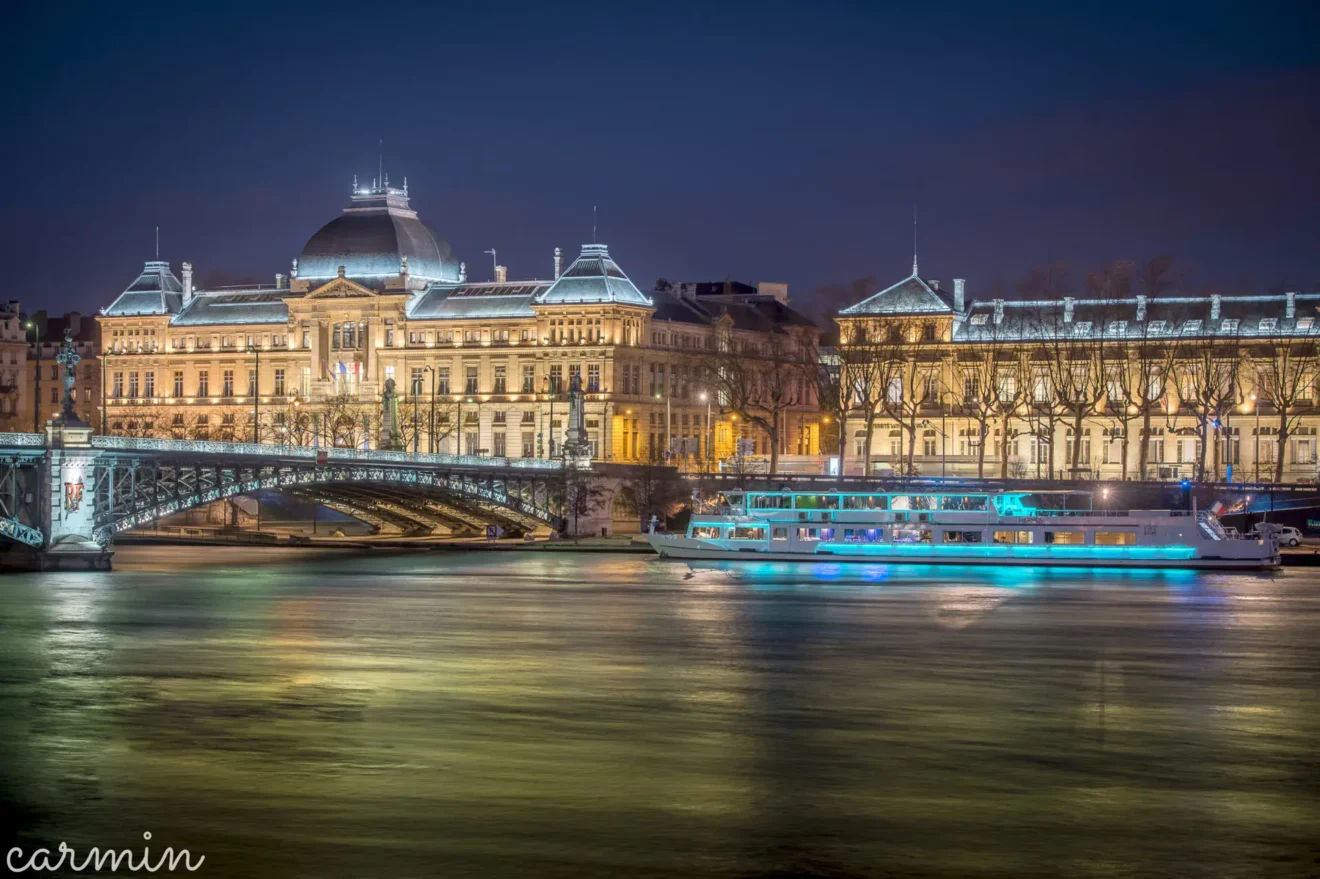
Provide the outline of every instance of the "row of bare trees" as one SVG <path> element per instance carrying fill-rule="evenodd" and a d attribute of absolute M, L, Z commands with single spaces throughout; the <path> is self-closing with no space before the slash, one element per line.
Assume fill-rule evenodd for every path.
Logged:
<path fill-rule="evenodd" d="M 255 411 L 249 407 L 208 407 L 203 409 L 173 405 L 140 405 L 116 407 L 109 415 L 105 429 L 111 435 L 197 440 L 252 442 L 309 446 L 319 441 L 324 446 L 353 447 L 379 444 L 384 427 L 381 403 L 344 394 L 330 397 L 317 404 L 295 403 L 262 406 Z M 459 429 L 455 404 L 449 401 L 437 402 L 433 411 L 431 403 L 423 398 L 406 397 L 398 401 L 398 429 L 405 449 L 424 451 L 437 447 Z M 431 433 L 432 419 L 435 423 L 434 438 Z"/>
<path fill-rule="evenodd" d="M 1008 477 L 1010 450 L 1018 436 L 1029 436 L 1040 444 L 1050 472 L 1082 470 L 1082 442 L 1071 442 L 1067 461 L 1054 461 L 1059 433 L 1080 439 L 1094 421 L 1103 421 L 1120 440 L 1122 474 L 1130 473 L 1131 437 L 1150 438 L 1158 428 L 1174 428 L 1176 417 L 1194 417 L 1199 450 L 1195 464 L 1196 478 L 1204 478 L 1215 436 L 1235 409 L 1259 410 L 1272 423 L 1281 451 L 1305 414 L 1315 410 L 1320 338 L 1309 332 L 1273 338 L 1246 338 L 1236 333 L 1169 335 L 1165 327 L 1182 323 L 1168 318 L 1157 332 L 1153 321 L 1134 321 L 1131 315 L 1089 313 L 1083 325 L 1060 305 L 1017 309 L 1009 319 L 996 316 L 975 329 L 976 340 L 942 345 L 924 337 L 930 322 L 906 319 L 851 323 L 830 369 L 820 370 L 819 393 L 823 411 L 860 428 L 863 471 L 868 472 L 877 422 L 897 423 L 906 442 L 901 467 L 912 473 L 918 434 L 932 415 L 947 414 L 971 423 L 978 475 L 985 476 L 988 438 L 997 431 L 999 476 Z M 1137 449 L 1136 473 L 1147 473 L 1149 444 L 1141 441 Z M 1280 453 L 1274 463 L 1274 478 L 1281 481 L 1285 457 Z M 840 431 L 838 453 L 842 462 L 847 450 L 846 431 Z"/>

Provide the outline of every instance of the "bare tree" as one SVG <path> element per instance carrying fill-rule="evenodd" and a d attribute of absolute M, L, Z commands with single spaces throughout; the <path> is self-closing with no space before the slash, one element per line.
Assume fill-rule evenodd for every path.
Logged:
<path fill-rule="evenodd" d="M 1285 448 L 1302 415 L 1312 411 L 1318 363 L 1315 330 L 1307 330 L 1301 335 L 1281 335 L 1250 351 L 1250 361 L 1255 375 L 1258 403 L 1268 403 L 1274 410 L 1277 420 L 1278 453 L 1275 462 L 1274 482 L 1282 482 L 1285 463 Z"/>
<path fill-rule="evenodd" d="M 824 388 L 837 403 L 840 422 L 840 476 L 845 473 L 843 451 L 849 439 L 847 421 L 857 415 L 862 419 L 864 436 L 860 455 L 863 475 L 869 475 L 871 470 L 872 444 L 876 422 L 887 387 L 885 375 L 886 344 L 881 334 L 883 329 L 873 318 L 863 318 L 843 322 L 841 343 L 838 350 L 839 359 L 837 381 L 834 385 Z"/>
<path fill-rule="evenodd" d="M 876 362 L 879 386 L 883 389 L 879 400 L 880 408 L 886 416 L 897 422 L 905 434 L 907 451 L 899 468 L 903 475 L 915 475 L 914 459 L 917 430 L 924 410 L 938 402 L 939 384 L 937 368 L 922 358 L 919 344 L 924 326 L 917 322 L 904 320 L 888 324 L 884 341 L 877 352 Z"/>
<path fill-rule="evenodd" d="M 1206 458 L 1210 429 L 1229 413 L 1240 395 L 1238 374 L 1241 351 L 1240 339 L 1235 334 L 1223 334 L 1213 339 L 1205 339 L 1202 333 L 1192 330 L 1185 321 L 1182 325 L 1183 334 L 1172 347 L 1176 347 L 1176 369 L 1181 405 L 1190 409 L 1196 418 L 1199 443 L 1195 464 L 1195 480 L 1204 481 L 1206 477 Z"/>
<path fill-rule="evenodd" d="M 766 435 L 770 449 L 769 473 L 777 473 L 781 437 L 786 428 L 785 415 L 793 408 L 812 403 L 814 387 L 809 387 L 802 373 L 803 351 L 809 346 L 814 348 L 815 329 L 808 331 L 796 330 L 773 333 L 763 340 L 738 339 L 729 321 L 717 329 L 717 349 L 703 363 L 722 409 L 731 411 Z"/>

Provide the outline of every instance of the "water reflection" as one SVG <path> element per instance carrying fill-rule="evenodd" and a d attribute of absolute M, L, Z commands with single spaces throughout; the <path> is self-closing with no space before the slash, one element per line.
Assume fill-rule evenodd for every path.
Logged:
<path fill-rule="evenodd" d="M 7 577 L 0 612 L 0 786 L 3 826 L 30 842 L 126 845 L 149 828 L 158 840 L 204 853 L 216 875 L 595 875 L 1273 873 L 1311 870 L 1319 808 L 1310 770 L 1320 717 L 1314 682 L 1320 611 L 1315 575 L 1293 572 L 1273 577 L 1095 570 L 771 563 L 691 567 L 642 557 L 539 553 L 296 554 L 211 549 L 124 551 L 113 574 Z"/>

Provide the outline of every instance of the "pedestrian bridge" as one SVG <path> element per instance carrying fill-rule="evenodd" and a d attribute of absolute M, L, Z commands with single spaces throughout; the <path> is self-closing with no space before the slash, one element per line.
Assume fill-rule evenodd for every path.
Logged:
<path fill-rule="evenodd" d="M 94 567 L 108 566 L 115 534 L 172 514 L 242 494 L 272 490 L 339 510 L 372 524 L 397 526 L 405 533 L 429 533 L 442 525 L 458 533 L 475 532 L 493 523 L 517 534 L 542 525 L 558 530 L 565 526 L 565 494 L 571 482 L 585 478 L 558 460 L 411 453 L 394 451 L 99 436 L 55 430 L 46 434 L 0 433 L 0 537 L 26 554 L 36 567 L 56 567 L 73 560 Z"/>

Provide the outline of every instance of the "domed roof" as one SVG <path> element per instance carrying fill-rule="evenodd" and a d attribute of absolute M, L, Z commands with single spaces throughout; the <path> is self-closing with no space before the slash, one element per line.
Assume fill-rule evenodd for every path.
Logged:
<path fill-rule="evenodd" d="M 410 209 L 406 190 L 387 187 L 354 190 L 351 203 L 339 217 L 326 224 L 309 239 L 298 259 L 297 273 L 299 278 L 315 279 L 336 277 L 341 265 L 349 278 L 391 277 L 401 274 L 404 257 L 411 278 L 455 282 L 459 280 L 460 268 L 448 243 L 442 240 Z"/>

